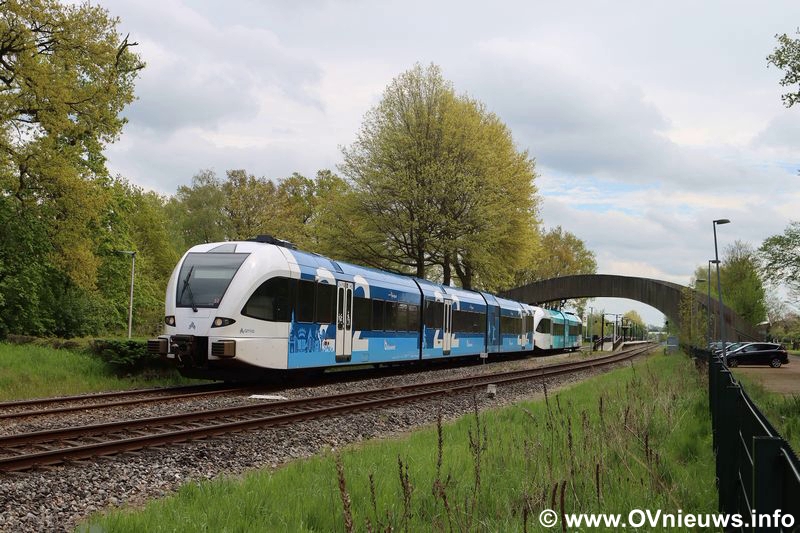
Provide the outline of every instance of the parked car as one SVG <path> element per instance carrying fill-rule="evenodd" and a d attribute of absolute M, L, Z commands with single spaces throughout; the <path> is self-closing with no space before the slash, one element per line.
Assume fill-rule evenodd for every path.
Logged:
<path fill-rule="evenodd" d="M 729 353 L 748 343 L 744 342 L 727 342 L 725 348 L 726 353 Z M 722 343 L 718 343 L 719 346 L 713 350 L 713 355 L 718 355 L 722 353 Z"/>
<path fill-rule="evenodd" d="M 727 359 L 726 363 L 728 367 L 734 367 L 740 365 L 748 365 L 767 364 L 774 368 L 777 368 L 789 362 L 787 350 L 783 345 L 775 343 L 762 343 L 753 342 L 749 343 L 744 343 L 732 351 L 727 352 Z"/>

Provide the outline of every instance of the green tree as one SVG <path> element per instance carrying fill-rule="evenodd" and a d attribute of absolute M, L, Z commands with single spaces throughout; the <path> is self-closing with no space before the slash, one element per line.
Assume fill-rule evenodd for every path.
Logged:
<path fill-rule="evenodd" d="M 730 308 L 750 324 L 755 325 L 765 320 L 767 315 L 766 292 L 756 251 L 748 244 L 737 240 L 733 245 L 729 246 L 724 252 L 719 271 L 724 305 Z M 716 269 L 712 269 L 710 282 L 711 295 L 712 299 L 718 299 Z M 694 274 L 696 279 L 705 279 L 707 275 L 706 267 L 697 267 Z M 712 320 L 714 328 L 717 321 L 715 316 Z"/>
<path fill-rule="evenodd" d="M 800 315 L 794 312 L 790 312 L 771 322 L 770 335 L 778 342 L 786 343 L 788 348 L 797 349 L 800 347 Z"/>
<path fill-rule="evenodd" d="M 125 121 L 120 112 L 133 100 L 133 83 L 142 64 L 131 48 L 135 44 L 117 34 L 118 21 L 101 8 L 89 4 L 63 5 L 53 0 L 7 1 L 0 3 L 0 171 L 0 285 L 0 336 L 12 331 L 38 334 L 63 332 L 69 334 L 86 317 L 98 315 L 92 299 L 83 297 L 93 293 L 101 258 L 96 254 L 94 237 L 110 199 L 106 184 L 104 146 L 117 138 Z"/>
<path fill-rule="evenodd" d="M 103 309 L 100 330 L 121 332 L 126 329 L 127 321 L 131 260 L 129 256 L 118 254 L 122 250 L 137 251 L 134 297 L 134 330 L 148 334 L 156 332 L 162 325 L 166 284 L 177 261 L 183 250 L 174 248 L 168 229 L 167 200 L 155 193 L 146 191 L 118 177 L 110 185 L 113 201 L 104 218 L 104 231 L 98 232 L 97 250 L 102 260 L 99 272 L 97 298 L 99 307 Z"/>
<path fill-rule="evenodd" d="M 795 298 L 800 299 L 800 222 L 794 220 L 785 229 L 783 234 L 768 237 L 762 244 L 758 251 L 761 262 L 761 272 L 765 280 L 774 284 L 784 284 L 792 291 Z"/>
<path fill-rule="evenodd" d="M 708 314 L 698 302 L 697 298 L 702 295 L 701 286 L 693 281 L 692 286 L 683 288 L 679 305 L 680 328 L 678 332 L 681 343 L 693 346 L 705 346 L 708 333 Z M 702 286 L 704 290 L 707 287 Z"/>
<path fill-rule="evenodd" d="M 537 281 L 570 275 L 589 274 L 596 274 L 597 266 L 594 252 L 588 250 L 584 242 L 571 232 L 566 231 L 560 226 L 542 232 L 535 250 L 530 261 L 520 270 L 515 274 L 514 285 L 521 286 Z M 571 302 L 581 315 L 585 309 L 587 299 L 578 299 Z"/>
<path fill-rule="evenodd" d="M 224 241 L 228 233 L 228 223 L 224 214 L 226 200 L 221 181 L 212 170 L 205 169 L 192 176 L 191 186 L 180 186 L 174 197 L 170 199 L 167 209 L 173 222 L 173 232 L 179 236 L 175 243 L 178 248 L 183 250 L 200 243 Z"/>
<path fill-rule="evenodd" d="M 278 234 L 273 228 L 277 228 L 281 223 L 281 218 L 277 211 L 276 185 L 267 178 L 257 178 L 243 170 L 227 170 L 227 179 L 222 185 L 222 191 L 224 195 L 223 211 L 228 228 L 226 237 L 231 240 L 246 240 L 261 234 Z"/>
<path fill-rule="evenodd" d="M 784 71 L 785 74 L 779 83 L 783 87 L 795 87 L 788 92 L 782 95 L 782 101 L 786 107 L 791 107 L 800 100 L 800 39 L 793 39 L 785 34 L 775 36 L 779 44 L 771 55 L 767 57 L 768 65 L 771 64 Z"/>
<path fill-rule="evenodd" d="M 475 286 L 495 291 L 511 287 L 516 272 L 528 264 L 536 247 L 538 233 L 537 204 L 534 163 L 526 151 L 518 151 L 509 130 L 496 115 L 487 111 L 481 102 L 462 98 L 459 105 L 464 109 L 459 115 L 467 118 L 457 121 L 452 128 L 457 134 L 453 153 L 458 164 L 453 183 L 444 194 L 443 213 L 447 215 L 448 231 L 445 237 L 440 263 L 443 269 L 445 283 L 449 282 L 449 265 L 452 264 L 462 286 L 468 288 Z"/>
<path fill-rule="evenodd" d="M 733 245 L 727 248 L 721 273 L 721 279 L 723 286 L 723 301 L 745 320 L 754 325 L 764 321 L 766 317 L 766 292 L 760 274 L 758 260 L 754 249 L 750 245 L 737 240 Z"/>
<path fill-rule="evenodd" d="M 330 246 L 338 240 L 331 235 L 331 231 L 340 226 L 339 218 L 346 212 L 342 207 L 345 195 L 351 190 L 347 182 L 329 170 L 324 169 L 317 172 L 316 176 L 312 179 L 296 173 L 279 181 L 277 189 L 277 221 L 281 225 L 276 230 L 276 235 L 296 244 L 300 248 L 325 255 L 340 256 L 341 252 Z"/>
<path fill-rule="evenodd" d="M 586 334 L 587 336 L 591 334 L 591 337 L 597 336 L 599 338 L 603 332 L 603 319 L 605 312 L 605 310 L 601 308 L 594 308 L 586 312 Z"/>
<path fill-rule="evenodd" d="M 571 232 L 565 231 L 560 225 L 543 232 L 539 240 L 540 244 L 531 262 L 523 269 L 518 272 L 515 278 L 515 283 L 522 285 L 536 281 L 570 275 L 587 274 L 596 274 L 597 265 L 594 252 L 587 249 L 585 243 Z"/>
<path fill-rule="evenodd" d="M 375 266 L 409 271 L 423 278 L 430 269 L 438 268 L 445 283 L 449 282 L 453 268 L 464 287 L 479 286 L 492 288 L 508 283 L 529 256 L 537 225 L 534 163 L 526 152 L 518 152 L 507 128 L 478 102 L 457 95 L 438 67 L 417 65 L 393 80 L 384 93 L 381 102 L 368 113 L 353 145 L 343 150 L 344 162 L 341 168 L 353 187 L 343 199 L 336 233 L 339 247 L 349 258 Z"/>
<path fill-rule="evenodd" d="M 647 326 L 644 320 L 638 312 L 634 310 L 631 310 L 623 314 L 624 320 L 625 318 L 624 325 L 627 329 L 626 335 L 630 338 L 634 338 L 642 336 L 647 329 Z"/>
<path fill-rule="evenodd" d="M 18 213 L 27 210 L 37 211 L 40 218 L 46 220 L 47 239 L 52 244 L 50 261 L 81 287 L 91 287 L 98 261 L 92 252 L 90 235 L 105 197 L 96 179 L 105 175 L 103 147 L 117 138 L 124 123 L 120 113 L 133 99 L 133 82 L 142 64 L 129 48 L 134 46 L 116 32 L 118 21 L 101 8 L 87 4 L 64 6 L 53 0 L 34 0 L 22 2 L 7 0 L 0 11 L 0 183 L 2 200 Z"/>

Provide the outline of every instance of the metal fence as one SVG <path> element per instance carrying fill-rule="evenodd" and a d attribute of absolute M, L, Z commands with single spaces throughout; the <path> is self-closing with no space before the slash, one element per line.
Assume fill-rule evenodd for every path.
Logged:
<path fill-rule="evenodd" d="M 739 514 L 748 519 L 754 512 L 759 515 L 772 514 L 779 510 L 784 515 L 791 514 L 795 520 L 793 527 L 787 529 L 755 527 L 752 531 L 800 531 L 800 475 L 800 461 L 790 446 L 779 434 L 750 398 L 725 365 L 720 356 L 713 356 L 707 351 L 694 354 L 709 361 L 709 395 L 719 497 L 719 512 L 726 514 Z"/>

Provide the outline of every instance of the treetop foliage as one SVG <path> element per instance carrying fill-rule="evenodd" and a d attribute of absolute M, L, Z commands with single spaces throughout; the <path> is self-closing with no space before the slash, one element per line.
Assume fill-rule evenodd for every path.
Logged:
<path fill-rule="evenodd" d="M 786 107 L 791 107 L 800 100 L 800 38 L 796 39 L 792 39 L 786 34 L 775 36 L 779 43 L 774 52 L 767 57 L 768 64 L 772 64 L 786 73 L 779 83 L 783 87 L 796 87 L 781 96 L 783 102 Z M 800 30 L 797 31 L 798 35 L 800 35 Z"/>
<path fill-rule="evenodd" d="M 120 115 L 122 108 L 133 100 L 133 82 L 142 64 L 130 48 L 134 46 L 116 32 L 117 21 L 101 8 L 87 4 L 64 6 L 52 0 L 23 1 L 9 0 L 2 3 L 0 14 L 0 186 L 4 200 L 15 213 L 38 211 L 38 218 L 46 221 L 53 265 L 66 273 L 75 284 L 89 289 L 94 283 L 98 260 L 93 253 L 89 235 L 98 222 L 97 214 L 108 199 L 97 181 L 106 176 L 102 148 L 117 138 L 125 121 Z"/>
<path fill-rule="evenodd" d="M 767 313 L 767 297 L 758 256 L 752 246 L 741 241 L 737 241 L 724 251 L 720 266 L 720 282 L 722 289 L 722 298 L 724 305 L 730 308 L 750 324 L 755 325 L 765 320 Z M 697 287 L 698 292 L 704 293 L 710 289 L 711 296 L 719 300 L 717 285 L 716 269 L 712 266 L 710 286 Z M 699 266 L 695 271 L 694 275 L 695 279 L 707 279 L 707 266 Z"/>
<path fill-rule="evenodd" d="M 495 288 L 510 284 L 515 270 L 527 263 L 537 239 L 536 197 L 534 161 L 526 151 L 518 151 L 508 128 L 479 102 L 457 94 L 436 65 L 424 67 L 418 64 L 391 82 L 379 104 L 368 112 L 354 143 L 343 149 L 344 162 L 341 169 L 352 188 L 346 203 L 349 217 L 340 220 L 338 245 L 349 257 L 368 261 L 375 266 L 399 269 L 424 277 L 431 271 L 441 272 L 443 281 L 449 284 L 453 269 L 463 286 Z M 363 222 L 353 224 L 352 217 Z"/>
<path fill-rule="evenodd" d="M 763 262 L 762 271 L 766 280 L 773 283 L 786 283 L 800 294 L 800 222 L 794 220 L 785 229 L 783 234 L 771 236 L 764 241 L 759 249 L 759 253 Z"/>

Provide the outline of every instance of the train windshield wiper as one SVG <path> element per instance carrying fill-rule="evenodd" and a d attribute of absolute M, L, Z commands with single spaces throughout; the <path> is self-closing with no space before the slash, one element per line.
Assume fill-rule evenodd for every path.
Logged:
<path fill-rule="evenodd" d="M 194 269 L 194 264 L 190 269 L 183 281 L 183 286 L 179 297 L 179 301 L 182 301 L 183 294 L 188 289 L 189 298 L 192 309 L 194 312 L 198 312 L 198 309 L 196 305 L 191 287 L 189 281 L 192 273 Z"/>

